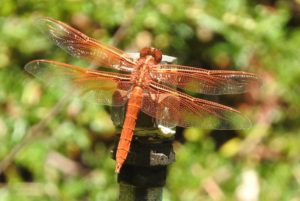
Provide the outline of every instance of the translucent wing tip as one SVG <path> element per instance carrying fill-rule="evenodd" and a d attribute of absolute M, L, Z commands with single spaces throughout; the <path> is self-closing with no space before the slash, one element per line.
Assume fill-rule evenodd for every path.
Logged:
<path fill-rule="evenodd" d="M 233 110 L 232 111 L 228 110 L 226 111 L 224 111 L 223 116 L 224 114 L 223 118 L 217 119 L 217 125 L 216 129 L 221 130 L 241 130 L 248 129 L 252 127 L 252 124 L 250 120 L 246 117 L 242 115 L 239 111 Z"/>
<path fill-rule="evenodd" d="M 252 127 L 252 123 L 248 118 L 241 115 L 241 114 L 239 115 L 237 116 L 239 117 L 233 117 L 231 121 L 232 122 L 231 124 L 232 126 L 228 128 L 222 129 L 225 130 L 243 130 L 248 129 Z"/>
<path fill-rule="evenodd" d="M 36 27 L 40 30 L 50 38 L 53 40 L 56 37 L 64 36 L 66 31 L 64 27 L 69 27 L 68 25 L 64 24 L 65 23 L 59 21 L 52 18 L 46 17 L 41 17 L 43 18 L 38 18 L 35 23 Z"/>
<path fill-rule="evenodd" d="M 186 110 L 183 115 L 185 120 L 182 122 L 189 126 L 194 126 L 207 129 L 224 130 L 241 130 L 251 128 L 252 124 L 249 119 L 242 115 L 242 113 L 232 108 L 222 105 L 198 99 L 199 102 L 193 106 L 193 110 Z M 187 103 L 184 105 L 182 105 L 182 108 L 189 108 L 189 105 Z"/>
<path fill-rule="evenodd" d="M 25 71 L 26 71 L 31 74 L 34 75 L 36 74 L 39 68 L 39 62 L 42 60 L 35 60 L 28 62 L 24 67 Z"/>
<path fill-rule="evenodd" d="M 60 22 L 54 19 L 49 17 L 42 17 L 40 18 L 39 18 L 36 20 L 37 24 L 44 24 L 51 23 L 55 23 Z"/>
<path fill-rule="evenodd" d="M 41 17 L 43 18 L 38 18 L 35 22 L 35 23 L 38 28 L 43 30 L 44 32 L 44 28 L 43 27 L 47 26 L 54 22 L 55 21 L 51 18 L 47 17 Z"/>

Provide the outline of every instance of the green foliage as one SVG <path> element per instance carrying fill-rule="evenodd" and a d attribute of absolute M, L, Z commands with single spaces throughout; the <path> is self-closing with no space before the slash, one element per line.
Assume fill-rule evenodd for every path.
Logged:
<path fill-rule="evenodd" d="M 36 26 L 34 21 L 42 16 L 48 16 L 70 24 L 88 35 L 108 44 L 116 43 L 119 48 L 128 51 L 137 51 L 142 47 L 152 45 L 163 50 L 165 54 L 178 57 L 178 62 L 185 65 L 202 66 L 206 68 L 249 71 L 255 73 L 262 78 L 263 84 L 260 89 L 252 89 L 249 94 L 233 96 L 222 96 L 220 101 L 241 110 L 244 115 L 250 117 L 253 123 L 253 128 L 243 131 L 209 131 L 192 128 L 183 131 L 183 143 L 175 142 L 177 160 L 170 168 L 167 184 L 164 194 L 164 200 L 245 200 L 246 193 L 258 194 L 256 200 L 297 200 L 300 196 L 300 168 L 299 164 L 300 140 L 300 95 L 299 81 L 300 77 L 300 45 L 299 0 L 289 1 L 278 0 L 273 3 L 258 3 L 267 1 L 233 0 L 192 0 L 160 1 L 156 0 L 140 1 L 131 0 L 113 1 L 98 0 L 88 1 L 34 1 L 26 0 L 20 1 L 6 0 L 0 4 L 0 159 L 4 159 L 27 136 L 25 145 L 12 160 L 1 176 L 0 200 L 46 200 L 117 200 L 118 189 L 110 152 L 115 130 L 106 109 L 94 103 L 84 101 L 76 97 L 70 100 L 42 129 L 34 130 L 33 126 L 45 118 L 61 100 L 63 92 L 46 88 L 43 84 L 27 75 L 23 68 L 26 63 L 34 59 L 43 58 L 86 66 L 85 62 L 71 57 L 46 39 Z"/>

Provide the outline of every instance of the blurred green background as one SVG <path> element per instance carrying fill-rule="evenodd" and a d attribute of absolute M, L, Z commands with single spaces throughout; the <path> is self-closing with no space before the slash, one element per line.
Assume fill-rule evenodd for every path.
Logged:
<path fill-rule="evenodd" d="M 0 200 L 28 201 L 57 200 L 65 201 L 80 200 L 116 200 L 118 196 L 118 187 L 114 170 L 114 162 L 110 156 L 110 148 L 113 143 L 115 131 L 108 112 L 101 106 L 91 103 L 87 103 L 78 98 L 70 99 L 63 98 L 59 90 L 51 90 L 25 72 L 24 65 L 31 60 L 41 58 L 88 66 L 85 62 L 72 57 L 49 41 L 35 26 L 35 20 L 44 15 L 63 21 L 90 36 L 105 43 L 114 45 L 123 50 L 132 52 L 146 46 L 152 46 L 162 49 L 164 54 L 176 56 L 180 64 L 202 67 L 208 69 L 241 70 L 255 73 L 263 79 L 262 87 L 241 95 L 222 96 L 212 99 L 223 104 L 236 108 L 253 121 L 253 128 L 242 131 L 212 131 L 193 128 L 185 129 L 178 129 L 177 140 L 174 145 L 176 153 L 176 162 L 170 166 L 163 201 L 237 200 L 244 201 L 267 200 L 300 200 L 300 76 L 300 0 L 183 0 L 167 1 L 163 0 L 125 1 L 94 0 L 90 1 L 72 0 L 67 1 L 59 0 L 44 1 L 20 0 L 0 0 L 0 15 L 0 179 Z"/>

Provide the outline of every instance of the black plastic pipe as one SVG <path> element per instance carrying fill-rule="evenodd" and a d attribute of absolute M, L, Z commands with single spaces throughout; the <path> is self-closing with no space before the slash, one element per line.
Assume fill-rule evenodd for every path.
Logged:
<path fill-rule="evenodd" d="M 165 184 L 167 176 L 167 166 L 173 162 L 175 158 L 175 154 L 172 147 L 173 138 L 169 139 L 156 139 L 145 137 L 135 136 L 131 144 L 130 151 L 125 162 L 118 175 L 119 191 L 119 201 L 162 201 L 162 196 L 163 188 Z M 113 152 L 113 156 L 115 156 L 118 141 L 117 139 Z"/>

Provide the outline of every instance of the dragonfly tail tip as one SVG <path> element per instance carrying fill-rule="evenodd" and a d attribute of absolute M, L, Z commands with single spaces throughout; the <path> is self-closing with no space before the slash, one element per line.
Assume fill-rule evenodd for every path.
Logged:
<path fill-rule="evenodd" d="M 119 174 L 120 172 L 121 166 L 118 162 L 115 167 L 115 172 Z"/>

